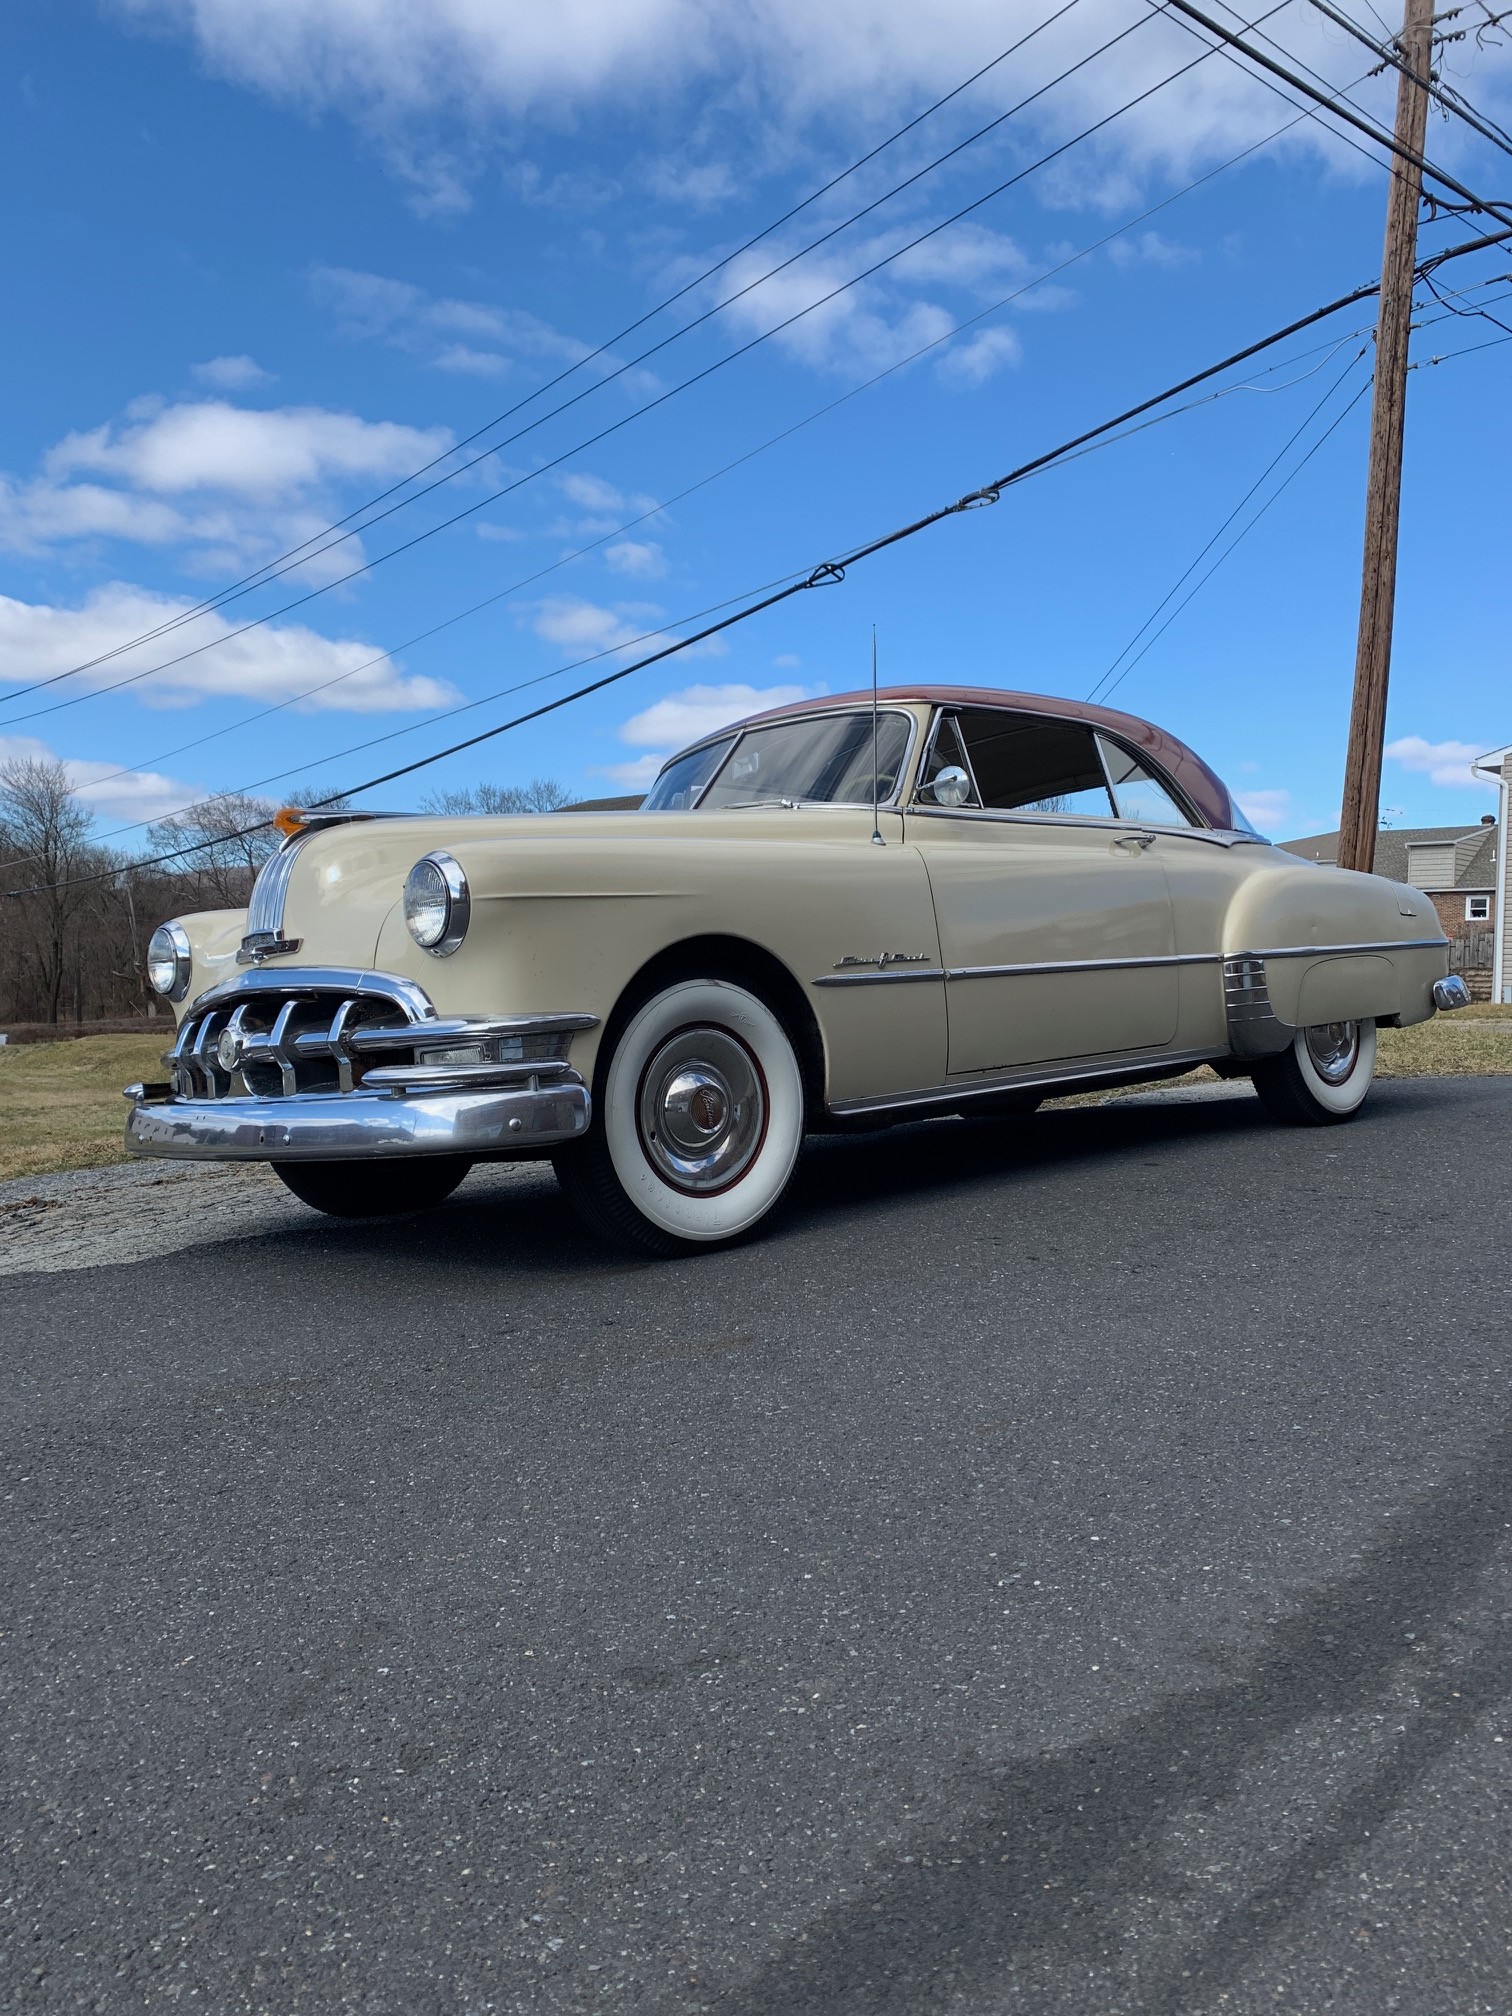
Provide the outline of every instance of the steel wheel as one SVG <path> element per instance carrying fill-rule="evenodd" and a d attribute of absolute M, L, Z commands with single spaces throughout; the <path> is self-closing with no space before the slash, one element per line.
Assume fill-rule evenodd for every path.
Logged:
<path fill-rule="evenodd" d="M 1371 1084 L 1377 1045 L 1376 1027 L 1373 1021 L 1347 1021 L 1312 1026 L 1298 1031 L 1289 1049 L 1257 1066 L 1253 1075 L 1257 1091 L 1274 1115 L 1291 1124 L 1316 1125 L 1337 1123 L 1351 1118 L 1363 1103 Z"/>
<path fill-rule="evenodd" d="M 595 1094 L 595 1123 L 588 1137 L 558 1152 L 554 1164 L 567 1195 L 594 1229 L 618 1242 L 661 1254 L 710 1247 L 748 1234 L 772 1212 L 788 1188 L 803 1140 L 805 1089 L 793 1044 L 777 1015 L 747 988 L 721 978 L 680 981 L 656 993 L 636 1011 L 618 1037 Z"/>

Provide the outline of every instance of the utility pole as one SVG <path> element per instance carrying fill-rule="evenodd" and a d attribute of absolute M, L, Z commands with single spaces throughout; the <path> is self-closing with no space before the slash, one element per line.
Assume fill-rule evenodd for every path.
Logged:
<path fill-rule="evenodd" d="M 1407 373 L 1422 175 L 1415 162 L 1392 156 L 1377 329 L 1358 644 L 1337 860 L 1344 867 L 1370 872 L 1374 862 L 1394 609 Z M 1395 131 L 1396 143 L 1421 160 L 1424 145 L 1432 48 L 1433 0 L 1405 0 Z"/>

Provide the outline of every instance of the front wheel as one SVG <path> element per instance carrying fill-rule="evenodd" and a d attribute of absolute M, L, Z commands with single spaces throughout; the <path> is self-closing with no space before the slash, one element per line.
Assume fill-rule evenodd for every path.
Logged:
<path fill-rule="evenodd" d="M 762 1000 L 731 980 L 704 978 L 681 981 L 656 993 L 634 1013 L 615 1043 L 594 1102 L 597 1109 L 589 1135 L 556 1151 L 553 1164 L 564 1192 L 590 1228 L 616 1243 L 663 1257 L 728 1243 L 752 1231 L 775 1209 L 789 1186 L 801 1150 L 805 1112 L 804 1082 L 793 1043 L 779 1018 Z"/>
<path fill-rule="evenodd" d="M 418 1212 L 438 1206 L 458 1187 L 472 1165 L 466 1157 L 432 1156 L 414 1159 L 318 1162 L 274 1162 L 271 1167 L 286 1186 L 307 1205 L 329 1215 L 352 1219 L 370 1219 Z"/>
<path fill-rule="evenodd" d="M 1353 1117 L 1363 1103 L 1371 1083 L 1377 1048 L 1376 1023 L 1368 1020 L 1317 1025 L 1299 1030 L 1288 1049 L 1255 1065 L 1252 1078 L 1260 1098 L 1275 1117 L 1292 1125 L 1333 1125 Z"/>

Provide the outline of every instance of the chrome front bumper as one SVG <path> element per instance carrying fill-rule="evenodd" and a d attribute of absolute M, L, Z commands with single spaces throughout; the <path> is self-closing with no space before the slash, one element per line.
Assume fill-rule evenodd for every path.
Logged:
<path fill-rule="evenodd" d="M 587 1129 L 592 1110 L 589 1090 L 575 1072 L 543 1083 L 534 1081 L 460 1091 L 311 1093 L 282 1097 L 195 1099 L 174 1095 L 168 1087 L 131 1086 L 125 1146 L 133 1155 L 205 1160 L 292 1161 L 358 1160 L 444 1154 L 474 1157 L 546 1147 L 573 1139 Z"/>
<path fill-rule="evenodd" d="M 590 1090 L 565 1057 L 573 1034 L 596 1025 L 596 1016 L 582 1012 L 439 1017 L 422 987 L 398 976 L 368 970 L 280 967 L 256 969 L 216 986 L 190 1004 L 168 1055 L 169 1082 L 128 1087 L 127 1151 L 135 1155 L 204 1160 L 325 1161 L 436 1155 L 488 1156 L 539 1151 L 584 1133 L 591 1117 Z"/>

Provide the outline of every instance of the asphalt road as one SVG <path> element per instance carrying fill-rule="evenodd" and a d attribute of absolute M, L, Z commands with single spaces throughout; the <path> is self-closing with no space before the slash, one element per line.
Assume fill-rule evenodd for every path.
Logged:
<path fill-rule="evenodd" d="M 1059 1111 L 1026 1123 L 940 1123 L 816 1148 L 788 1222 L 760 1245 L 693 1263 L 637 1265 L 594 1248 L 542 1173 L 395 1228 L 305 1225 L 142 1260 L 0 1281 L 4 1515 L 0 1571 L 4 2008 L 43 2011 L 708 2011 L 717 2016 L 935 2016 L 935 2012 L 1504 2012 L 1512 2007 L 1512 1268 L 1512 1080 L 1384 1083 L 1351 1128 L 1283 1131 L 1250 1100 Z"/>

